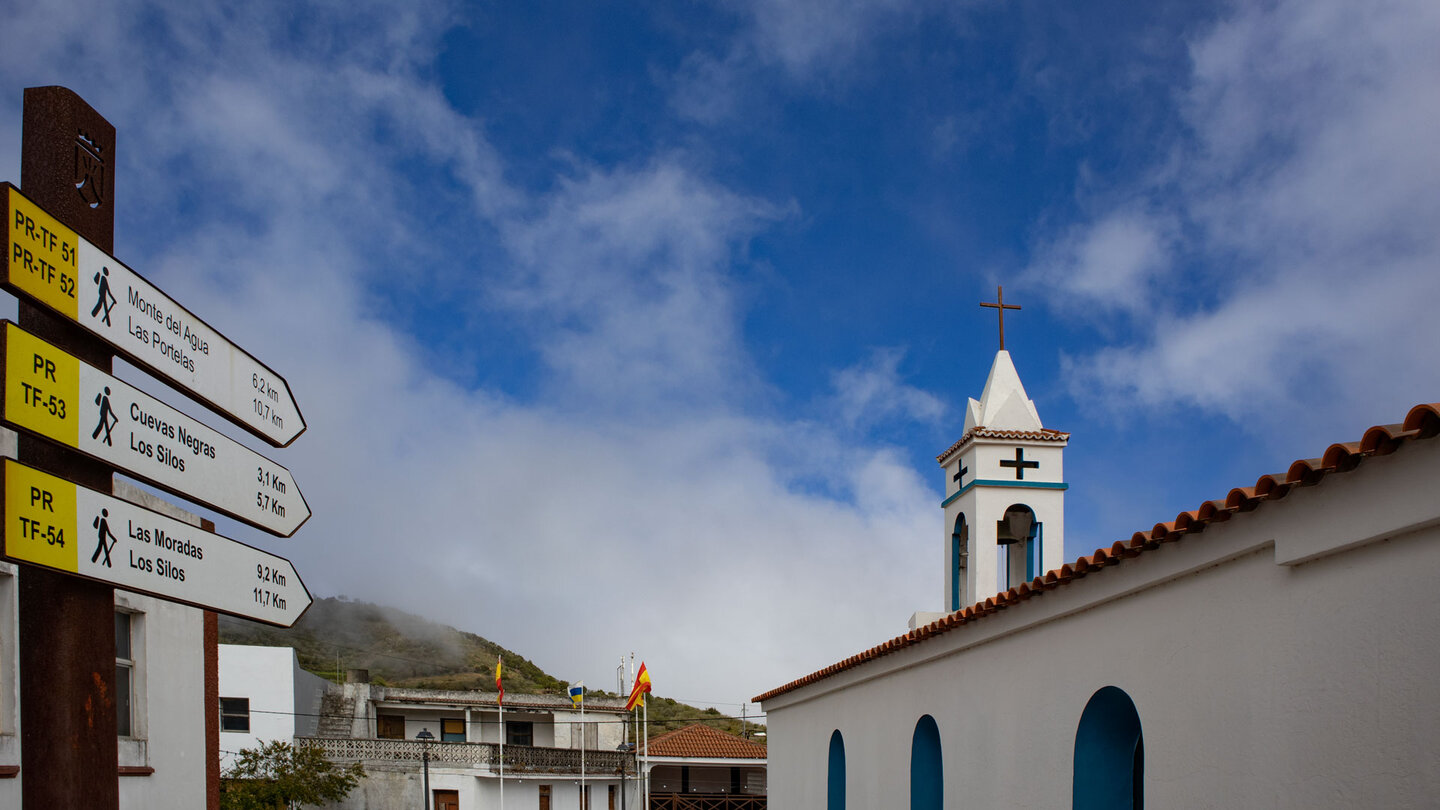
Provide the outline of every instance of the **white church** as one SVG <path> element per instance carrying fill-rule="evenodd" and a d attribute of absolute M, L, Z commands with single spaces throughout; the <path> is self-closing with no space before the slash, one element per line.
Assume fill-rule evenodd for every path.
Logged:
<path fill-rule="evenodd" d="M 962 438 L 938 457 L 947 485 L 941 538 L 944 612 L 914 614 L 908 632 L 758 696 L 768 716 L 770 802 L 783 810 L 994 808 L 1391 808 L 1440 806 L 1440 443 L 1440 404 L 1418 405 L 1397 424 L 1373 427 L 1361 437 L 1191 510 L 1074 562 L 1064 562 L 1064 451 L 1070 434 L 1045 428 L 1002 343 L 979 401 L 970 400 Z"/>

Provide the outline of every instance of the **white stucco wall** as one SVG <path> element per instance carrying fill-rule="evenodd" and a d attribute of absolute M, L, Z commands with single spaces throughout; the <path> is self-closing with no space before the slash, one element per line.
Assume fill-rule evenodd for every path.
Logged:
<path fill-rule="evenodd" d="M 256 748 L 264 742 L 275 740 L 289 741 L 296 736 L 313 736 L 317 727 L 321 696 L 328 682 L 300 668 L 293 648 L 221 644 L 219 648 L 219 689 L 221 698 L 249 698 L 250 732 L 220 731 L 221 771 L 230 767 L 236 751 Z"/>
<path fill-rule="evenodd" d="M 911 736 L 921 715 L 936 717 L 942 741 L 946 807 L 1069 807 L 1073 750 L 1078 721 L 1089 698 L 1104 685 L 1119 686 L 1134 700 L 1144 732 L 1146 804 L 1157 807 L 1424 807 L 1440 796 L 1440 710 L 1434 673 L 1440 669 L 1440 596 L 1430 584 L 1440 572 L 1440 502 L 1433 490 L 1440 477 L 1440 441 L 1418 442 L 1276 501 L 942 635 L 765 702 L 768 718 L 771 803 L 785 810 L 825 807 L 828 741 L 836 728 L 844 735 L 849 808 L 906 806 Z"/>
<path fill-rule="evenodd" d="M 424 777 L 419 771 L 393 771 L 371 770 L 365 780 L 344 801 L 327 806 L 326 810 L 372 810 L 432 806 L 434 802 L 423 805 Z M 507 775 L 504 785 L 504 808 L 531 810 L 539 806 L 539 787 L 549 785 L 552 810 L 569 810 L 579 807 L 579 778 L 530 775 Z M 476 810 L 501 807 L 499 779 L 481 778 L 464 769 L 431 766 L 429 780 L 431 793 L 442 790 L 456 790 L 461 810 Z M 591 798 L 590 810 L 605 810 L 609 807 L 609 786 L 616 786 L 615 808 L 621 808 L 621 782 L 610 780 L 587 780 Z M 641 810 L 639 783 L 632 779 L 625 782 L 625 807 L 629 810 Z"/>
<path fill-rule="evenodd" d="M 120 739 L 120 765 L 148 766 L 155 771 L 147 776 L 128 776 L 119 778 L 120 807 L 124 810 L 191 810 L 205 806 L 206 747 L 205 716 L 212 709 L 205 700 L 204 643 L 203 611 L 154 598 L 116 590 L 116 607 L 136 614 L 132 642 L 137 663 L 134 681 L 134 739 Z"/>
<path fill-rule="evenodd" d="M 17 766 L 21 765 L 20 748 L 18 647 L 18 588 L 17 565 L 0 560 L 0 766 Z M 0 808 L 20 807 L 23 771 L 10 778 L 0 778 Z"/>

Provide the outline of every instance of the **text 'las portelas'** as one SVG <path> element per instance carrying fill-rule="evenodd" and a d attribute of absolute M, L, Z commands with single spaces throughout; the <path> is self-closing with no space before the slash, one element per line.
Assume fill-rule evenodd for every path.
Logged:
<path fill-rule="evenodd" d="M 127 501 L 64 480 L 6 458 L 4 462 L 4 555 L 9 558 L 105 582 L 125 589 L 280 626 L 291 626 L 312 601 L 290 561 Z"/>
<path fill-rule="evenodd" d="M 286 446 L 306 428 L 302 416 L 285 380 L 123 263 L 67 228 L 9 184 L 0 184 L 0 198 L 6 209 L 8 243 L 4 252 L 4 285 L 70 319 L 181 390 L 205 402 L 227 418 L 275 446 Z"/>

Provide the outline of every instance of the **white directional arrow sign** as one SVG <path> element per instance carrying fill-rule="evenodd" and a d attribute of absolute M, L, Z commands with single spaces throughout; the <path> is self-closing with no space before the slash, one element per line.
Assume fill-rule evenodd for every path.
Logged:
<path fill-rule="evenodd" d="M 292 626 L 312 603 L 311 596 L 289 561 L 120 499 L 75 484 L 5 458 L 4 463 L 3 533 L 4 555 L 10 559 L 100 581 L 128 590 L 283 627 Z"/>
<path fill-rule="evenodd" d="M 0 187 L 6 223 L 6 242 L 1 279 L 6 287 L 28 297 L 70 319 L 107 342 L 131 360 L 223 413 L 226 417 L 275 446 L 287 446 L 307 427 L 285 380 L 129 268 L 59 222 L 7 182 Z"/>
<path fill-rule="evenodd" d="M 293 535 L 311 513 L 289 470 L 120 380 L 97 369 L 8 322 L 0 321 L 4 380 L 0 416 L 11 425 L 75 449 L 173 493 L 211 507 L 264 530 L 286 537 Z"/>

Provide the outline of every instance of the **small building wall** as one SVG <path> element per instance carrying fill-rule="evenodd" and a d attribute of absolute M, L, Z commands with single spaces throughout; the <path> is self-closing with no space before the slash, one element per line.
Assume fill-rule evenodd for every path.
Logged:
<path fill-rule="evenodd" d="M 321 698 L 330 682 L 300 668 L 294 648 L 221 644 L 219 648 L 219 689 L 221 698 L 249 698 L 250 730 L 246 732 L 221 730 L 220 741 L 222 771 L 230 766 L 240 749 L 255 749 L 265 742 L 279 740 L 288 742 L 296 736 L 314 736 L 318 727 Z"/>
<path fill-rule="evenodd" d="M 135 733 L 144 739 L 120 739 L 120 764 L 153 768 L 153 774 L 118 778 L 121 810 L 192 810 L 205 807 L 207 748 L 205 734 L 206 713 L 217 709 L 208 705 L 204 693 L 204 611 L 167 601 L 116 590 L 116 605 L 143 615 L 143 632 L 137 633 L 132 643 L 140 646 L 135 683 Z"/>

